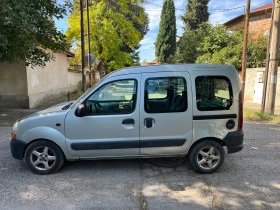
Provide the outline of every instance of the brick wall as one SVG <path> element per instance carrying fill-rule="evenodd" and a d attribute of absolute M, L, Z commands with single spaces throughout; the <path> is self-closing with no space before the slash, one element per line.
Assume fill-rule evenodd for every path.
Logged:
<path fill-rule="evenodd" d="M 268 13 L 266 14 L 260 15 L 258 16 L 250 17 L 249 22 L 249 33 L 252 38 L 256 38 L 258 36 L 263 36 L 265 32 L 270 30 L 271 16 L 272 15 Z M 243 29 L 244 27 L 244 17 L 242 18 L 240 18 L 235 21 L 231 22 L 232 23 L 227 24 L 227 27 L 232 30 L 236 30 Z"/>
<path fill-rule="evenodd" d="M 250 18 L 249 27 L 249 33 L 251 37 L 262 36 L 263 36 L 265 32 L 269 32 L 270 28 L 271 18 L 271 14 L 265 14 L 263 15 Z"/>

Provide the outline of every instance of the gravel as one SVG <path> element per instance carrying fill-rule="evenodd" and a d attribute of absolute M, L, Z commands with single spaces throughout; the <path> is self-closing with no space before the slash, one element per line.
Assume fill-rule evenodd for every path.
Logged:
<path fill-rule="evenodd" d="M 190 167 L 187 161 L 182 165 L 172 168 L 157 167 L 143 159 L 125 160 L 107 160 L 67 162 L 62 169 L 55 174 L 43 176 L 33 174 L 23 161 L 12 159 L 9 149 L 9 142 L 11 127 L 0 127 L 0 209 L 164 209 L 266 209 L 280 209 L 280 203 L 280 152 L 280 126 L 247 122 L 244 127 L 245 135 L 245 147 L 241 152 L 227 155 L 223 166 L 213 174 L 203 175 L 195 173 Z"/>

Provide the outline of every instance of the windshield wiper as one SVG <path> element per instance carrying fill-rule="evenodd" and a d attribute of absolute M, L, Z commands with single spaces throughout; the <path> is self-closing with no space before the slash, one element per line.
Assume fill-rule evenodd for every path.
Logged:
<path fill-rule="evenodd" d="M 68 104 L 61 109 L 64 110 L 65 110 L 69 108 L 73 103 L 70 103 Z"/>

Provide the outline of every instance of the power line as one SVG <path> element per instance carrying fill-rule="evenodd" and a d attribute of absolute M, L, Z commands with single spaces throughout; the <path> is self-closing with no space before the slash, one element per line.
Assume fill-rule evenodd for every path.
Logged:
<path fill-rule="evenodd" d="M 163 6 L 158 4 L 149 2 L 148 1 L 146 2 L 143 3 L 146 4 L 144 3 L 148 4 L 162 8 Z M 179 10 L 184 11 L 184 9 L 178 8 L 175 7 L 175 10 Z M 149 10 L 152 11 L 157 11 L 155 10 Z M 160 10 L 159 8 L 158 10 Z M 148 11 L 148 10 L 147 9 L 147 11 Z"/>
<path fill-rule="evenodd" d="M 229 11 L 236 10 L 242 8 L 244 8 L 245 11 L 245 6 L 238 6 L 240 7 L 228 8 L 224 9 L 212 10 L 209 11 L 210 14 L 219 13 L 227 12 Z M 149 2 L 147 1 L 148 2 L 143 2 L 147 4 L 148 4 L 162 8 L 163 6 L 158 4 Z M 146 9 L 146 11 L 159 11 L 162 9 Z M 175 6 L 175 10 L 185 11 L 185 9 L 177 8 Z"/>
<path fill-rule="evenodd" d="M 210 14 L 219 13 L 226 12 L 234 10 L 241 8 L 244 8 L 245 10 L 245 6 L 240 6 L 238 7 L 225 9 L 213 10 L 209 11 Z"/>

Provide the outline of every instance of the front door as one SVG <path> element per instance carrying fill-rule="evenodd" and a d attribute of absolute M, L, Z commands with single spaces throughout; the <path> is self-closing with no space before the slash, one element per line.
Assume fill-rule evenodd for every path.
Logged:
<path fill-rule="evenodd" d="M 164 72 L 159 75 L 154 73 L 150 73 L 142 74 L 141 87 L 140 121 L 140 155 L 168 155 L 185 153 L 192 141 L 192 101 L 190 75 L 186 72 Z"/>
<path fill-rule="evenodd" d="M 85 107 L 85 116 L 81 117 L 77 117 L 75 114 L 75 110 L 70 110 L 65 119 L 65 128 L 67 149 L 73 156 L 77 157 L 86 158 L 134 156 L 139 155 L 139 104 L 140 98 L 139 94 L 140 84 L 140 75 L 135 74 L 125 77 L 117 77 L 109 82 L 102 82 L 105 83 L 92 93 L 83 103 Z"/>

